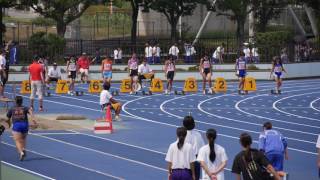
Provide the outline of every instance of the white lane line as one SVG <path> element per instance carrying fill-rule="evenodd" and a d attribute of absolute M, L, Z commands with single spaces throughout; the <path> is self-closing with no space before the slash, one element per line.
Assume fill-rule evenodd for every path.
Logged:
<path fill-rule="evenodd" d="M 176 128 L 181 126 L 173 125 L 175 124 L 165 123 L 149 119 L 139 116 L 132 114 L 127 111 L 125 107 L 132 102 L 142 99 L 146 98 L 147 97 L 142 97 L 134 100 L 131 100 L 125 103 L 122 107 L 122 111 L 135 118 L 138 120 L 149 122 L 151 123 L 164 125 Z M 299 152 L 308 154 L 317 155 L 317 153 L 312 152 L 298 149 L 289 147 L 287 148 L 290 149 L 290 150 Z M 229 135 L 218 133 L 219 135 L 220 136 L 229 138 L 239 140 L 239 137 L 237 137 Z M 200 132 L 205 133 L 206 131 L 198 129 L 194 129 Z M 252 141 L 257 144 L 258 144 L 258 141 L 254 141 L 256 140 Z M 247 130 L 244 131 L 248 132 Z"/>
<path fill-rule="evenodd" d="M 157 170 L 166 171 L 168 170 L 163 168 L 162 168 L 152 165 L 142 162 L 135 160 L 134 160 L 120 156 L 109 153 L 94 149 L 79 145 L 71 143 L 64 141 L 49 137 L 35 134 L 32 134 L 32 135 L 40 137 L 46 139 L 63 144 L 65 144 L 74 147 L 82 149 L 93 152 L 107 156 L 108 156 L 119 159 L 141 165 L 152 168 Z"/>
<path fill-rule="evenodd" d="M 316 119 L 314 118 L 302 116 L 287 112 L 279 109 L 276 105 L 277 103 L 289 98 L 300 96 L 310 94 L 315 94 L 320 93 L 320 92 L 312 92 L 310 93 L 306 93 L 295 95 L 285 97 L 278 100 L 273 103 L 272 106 L 274 109 L 282 113 L 293 116 L 300 118 L 306 119 L 312 121 L 316 121 L 320 122 L 320 119 Z"/>
<path fill-rule="evenodd" d="M 314 105 L 316 102 L 320 100 L 320 98 L 316 99 L 310 103 L 310 107 L 316 111 L 320 112 L 320 109 L 317 109 Z"/>
<path fill-rule="evenodd" d="M 23 168 L 19 166 L 9 163 L 5 161 L 1 161 L 1 163 L 14 168 L 18 169 L 31 174 L 35 175 L 48 180 L 55 180 L 55 179 L 44 175 L 33 171 L 25 168 Z"/>
<path fill-rule="evenodd" d="M 29 132 L 29 134 L 42 135 L 74 135 L 79 133 L 72 132 L 66 133 L 68 132 L 62 133 L 57 133 L 51 132 L 53 133 L 49 133 L 37 132 L 39 133 L 35 132 Z"/>
<path fill-rule="evenodd" d="M 258 95 L 246 98 L 239 101 L 235 104 L 235 109 L 236 109 L 241 112 L 245 114 L 249 115 L 263 119 L 266 119 L 271 120 L 277 122 L 285 123 L 288 124 L 292 124 L 300 126 L 310 127 L 313 128 L 320 129 L 320 127 L 306 124 L 299 123 L 287 121 L 279 119 L 271 118 L 251 113 L 248 112 L 243 110 L 239 107 L 241 103 L 242 103 L 250 99 L 259 98 L 257 97 L 266 96 L 269 94 L 261 94 L 263 95 Z M 305 90 L 320 89 L 320 88 L 309 88 L 307 89 L 303 89 Z M 289 91 L 286 92 L 289 92 L 302 91 L 300 90 L 293 90 Z M 282 129 L 287 130 L 286 128 L 277 127 L 278 129 Z M 312 135 L 316 135 L 318 134 L 313 134 L 312 132 Z M 276 128 L 276 127 L 277 126 L 273 127 Z"/>
<path fill-rule="evenodd" d="M 27 149 L 27 152 L 32 152 L 30 153 L 36 154 L 41 156 L 46 157 L 50 159 L 54 159 L 55 160 L 72 166 L 85 170 L 99 174 L 107 177 L 116 179 L 120 180 L 124 180 L 124 178 L 119 177 L 111 175 L 111 174 L 106 173 L 89 168 L 73 163 L 68 161 L 53 157 L 53 156 L 46 155 L 42 153 L 37 152 L 32 150 Z M 10 144 L 6 142 L 2 141 L 1 143 L 11 147 L 15 148 L 15 145 Z"/>

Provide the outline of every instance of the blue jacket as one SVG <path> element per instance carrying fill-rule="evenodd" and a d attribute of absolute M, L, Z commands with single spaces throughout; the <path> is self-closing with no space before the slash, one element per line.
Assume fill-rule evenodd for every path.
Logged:
<path fill-rule="evenodd" d="M 266 130 L 260 134 L 259 139 L 259 150 L 261 150 L 265 152 L 267 154 L 283 154 L 285 149 L 287 148 L 287 142 L 286 140 L 281 133 L 275 130 L 271 129 L 270 130 Z"/>

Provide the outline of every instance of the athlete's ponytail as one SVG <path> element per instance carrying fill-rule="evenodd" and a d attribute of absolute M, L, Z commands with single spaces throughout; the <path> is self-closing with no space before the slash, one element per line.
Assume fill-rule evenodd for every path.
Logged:
<path fill-rule="evenodd" d="M 208 141 L 210 149 L 210 151 L 209 158 L 212 163 L 215 161 L 216 157 L 216 155 L 214 147 L 216 136 L 217 134 L 215 129 L 208 129 L 206 133 L 206 134 Z"/>
<path fill-rule="evenodd" d="M 177 145 L 179 150 L 183 147 L 186 135 L 187 135 L 187 129 L 183 127 L 179 127 L 176 132 L 178 139 L 178 143 Z"/>
<path fill-rule="evenodd" d="M 245 152 L 244 156 L 246 161 L 248 162 L 252 161 L 251 150 L 252 139 L 250 135 L 247 133 L 242 133 L 240 136 L 240 141 L 241 145 L 245 148 Z"/>

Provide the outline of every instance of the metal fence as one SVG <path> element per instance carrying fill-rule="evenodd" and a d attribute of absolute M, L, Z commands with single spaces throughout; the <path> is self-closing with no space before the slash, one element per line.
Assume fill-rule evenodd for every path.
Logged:
<path fill-rule="evenodd" d="M 38 49 L 31 49 L 28 45 L 28 41 L 18 41 L 18 55 L 20 63 L 29 63 L 34 55 L 48 56 L 51 61 L 64 61 L 64 58 L 72 55 L 79 56 L 83 51 L 93 57 L 97 54 L 101 56 L 113 56 L 113 50 L 119 47 L 123 50 L 123 63 L 126 63 L 133 52 L 136 52 L 140 59 L 144 57 L 144 53 L 145 43 L 148 42 L 151 44 L 159 43 L 161 50 L 162 62 L 166 59 L 168 55 L 169 49 L 172 45 L 172 41 L 169 39 L 138 39 L 136 45 L 132 45 L 128 39 L 124 39 L 97 40 L 66 40 L 66 45 L 62 50 L 50 49 L 44 46 Z M 286 48 L 289 62 L 295 62 L 320 60 L 320 36 L 308 42 L 303 42 L 298 44 L 292 43 L 283 44 L 268 46 L 255 46 L 258 50 L 260 62 L 270 62 L 273 56 L 280 55 L 282 49 Z M 238 50 L 238 46 L 234 37 L 224 37 L 220 38 L 200 39 L 195 46 L 197 52 L 194 57 L 192 63 L 198 63 L 200 58 L 205 54 L 211 56 L 215 49 L 223 43 L 225 43 L 225 53 L 224 58 L 226 63 L 233 63 L 237 57 Z M 180 50 L 179 57 L 181 64 L 183 61 L 185 52 L 184 48 L 184 44 L 187 40 L 178 41 L 178 46 Z M 42 53 L 46 51 L 46 55 Z"/>

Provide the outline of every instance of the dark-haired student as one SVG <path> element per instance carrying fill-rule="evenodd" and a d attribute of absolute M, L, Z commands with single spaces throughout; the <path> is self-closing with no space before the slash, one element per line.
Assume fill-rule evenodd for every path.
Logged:
<path fill-rule="evenodd" d="M 32 108 L 30 108 L 23 106 L 23 98 L 20 96 L 16 96 L 15 101 L 16 104 L 9 110 L 7 114 L 7 118 L 12 121 L 12 130 L 13 138 L 16 144 L 16 147 L 18 151 L 20 157 L 19 158 L 21 162 L 24 159 L 26 155 L 26 151 L 25 151 L 27 135 L 29 130 L 28 114 L 29 114 L 35 127 L 37 126 L 37 123 L 34 118 Z"/>
<path fill-rule="evenodd" d="M 198 154 L 200 148 L 205 145 L 204 141 L 201 135 L 198 131 L 194 129 L 195 127 L 195 122 L 193 117 L 191 116 L 186 116 L 183 121 L 183 125 L 187 130 L 187 135 L 185 141 L 186 142 L 192 145 L 194 153 L 196 158 Z M 195 176 L 196 180 L 199 180 L 200 176 L 201 169 L 200 165 L 201 164 L 196 161 L 194 164 L 195 168 Z"/>
<path fill-rule="evenodd" d="M 233 172 L 236 176 L 236 180 L 241 180 L 241 175 L 242 173 L 243 180 L 263 180 L 266 178 L 265 175 L 265 169 L 269 172 L 274 176 L 274 180 L 280 180 L 280 178 L 278 174 L 263 153 L 263 152 L 251 148 L 252 140 L 251 136 L 250 135 L 246 133 L 242 133 L 240 136 L 240 144 L 242 145 L 243 149 L 240 153 L 237 154 L 233 162 L 232 169 L 232 174 Z"/>
<path fill-rule="evenodd" d="M 227 163 L 228 158 L 224 148 L 221 146 L 215 143 L 216 137 L 217 137 L 217 133 L 215 129 L 208 129 L 206 133 L 208 144 L 200 148 L 199 153 L 197 159 L 200 163 L 202 168 L 202 180 L 224 180 L 224 169 Z"/>
<path fill-rule="evenodd" d="M 165 159 L 168 163 L 168 167 L 169 179 L 174 180 L 195 180 L 194 162 L 196 161 L 192 146 L 189 143 L 185 142 L 185 140 L 187 133 L 187 129 L 183 127 L 178 127 L 176 133 L 178 140 L 171 144 L 170 145 Z"/>
<path fill-rule="evenodd" d="M 111 105 L 111 109 L 113 109 L 115 113 L 115 120 L 116 120 L 120 121 L 120 117 L 121 105 L 122 107 L 121 103 L 114 99 L 110 92 L 109 93 L 110 87 L 110 83 L 108 82 L 104 82 L 103 87 L 103 89 L 100 94 L 100 104 L 102 108 L 103 109 L 107 107 L 109 105 Z"/>

